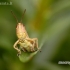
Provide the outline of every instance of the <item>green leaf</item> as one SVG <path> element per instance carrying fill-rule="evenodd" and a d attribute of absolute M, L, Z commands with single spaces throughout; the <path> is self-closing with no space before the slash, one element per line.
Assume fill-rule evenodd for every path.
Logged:
<path fill-rule="evenodd" d="M 26 62 L 30 60 L 38 51 L 32 53 L 26 52 L 22 52 L 20 56 L 19 54 L 19 59 L 23 62 L 25 63 Z"/>

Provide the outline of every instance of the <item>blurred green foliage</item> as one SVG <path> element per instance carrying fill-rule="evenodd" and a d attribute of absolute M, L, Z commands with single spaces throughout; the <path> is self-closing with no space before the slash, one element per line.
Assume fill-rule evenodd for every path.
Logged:
<path fill-rule="evenodd" d="M 70 61 L 70 30 L 70 1 L 68 0 L 19 0 L 21 1 L 13 0 L 0 0 L 0 70 L 70 70 L 70 67 L 67 63 L 66 65 L 62 64 L 58 64 L 59 61 Z M 30 61 L 26 63 L 21 62 L 17 56 L 17 52 L 13 47 L 13 45 L 17 39 L 16 34 L 16 27 L 17 23 L 15 19 L 11 13 L 11 9 L 14 12 L 20 22 L 21 16 L 23 13 L 24 9 L 26 9 L 26 12 L 23 19 L 23 23 L 25 26 L 28 33 L 31 38 L 36 37 L 38 38 L 39 42 L 39 47 L 41 47 L 41 54 L 39 51 Z M 11 5 L 7 5 L 8 2 L 10 4 L 11 1 Z M 4 3 L 4 2 L 6 2 L 5 6 Z"/>

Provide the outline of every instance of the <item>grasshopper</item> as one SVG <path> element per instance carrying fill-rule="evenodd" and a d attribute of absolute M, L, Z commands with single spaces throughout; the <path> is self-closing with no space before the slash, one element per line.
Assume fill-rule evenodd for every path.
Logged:
<path fill-rule="evenodd" d="M 18 39 L 14 44 L 13 46 L 16 51 L 17 49 L 18 54 L 16 55 L 20 55 L 21 53 L 21 51 L 26 52 L 34 52 L 38 50 L 39 50 L 38 45 L 38 39 L 36 38 L 31 38 L 29 37 L 25 28 L 25 27 L 22 22 L 22 18 L 21 19 L 21 21 L 19 23 L 16 17 L 12 11 L 11 12 L 16 19 L 18 24 L 17 25 L 16 30 L 16 34 L 18 38 Z M 26 10 L 25 8 L 23 15 L 21 16 L 23 17 L 24 14 Z M 19 43 L 19 47 L 18 45 Z"/>

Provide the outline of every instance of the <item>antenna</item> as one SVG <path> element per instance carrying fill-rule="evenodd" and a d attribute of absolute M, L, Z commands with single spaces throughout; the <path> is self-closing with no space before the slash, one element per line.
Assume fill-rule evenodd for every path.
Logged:
<path fill-rule="evenodd" d="M 22 19 L 26 11 L 26 8 L 23 13 L 21 18 L 20 23 L 22 22 Z"/>
<path fill-rule="evenodd" d="M 11 9 L 11 12 L 15 18 L 18 24 L 18 22 L 17 18 Z"/>

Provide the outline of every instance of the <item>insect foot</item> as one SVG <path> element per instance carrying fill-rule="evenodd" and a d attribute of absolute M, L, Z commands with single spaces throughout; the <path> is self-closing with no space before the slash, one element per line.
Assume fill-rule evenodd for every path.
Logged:
<path fill-rule="evenodd" d="M 18 51 L 17 55 L 18 57 L 21 53 L 21 51 Z"/>

